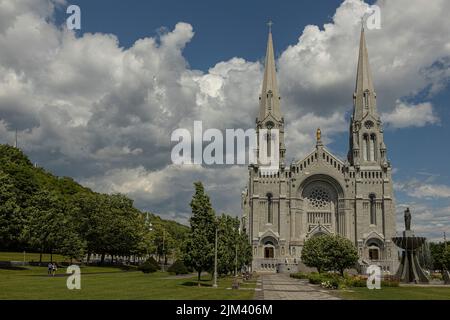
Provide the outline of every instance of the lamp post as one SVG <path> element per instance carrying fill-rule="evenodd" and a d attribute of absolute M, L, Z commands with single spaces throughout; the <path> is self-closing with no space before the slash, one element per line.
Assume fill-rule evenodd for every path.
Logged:
<path fill-rule="evenodd" d="M 239 276 L 238 275 L 237 271 L 238 267 L 238 245 L 240 240 L 240 236 L 241 230 L 238 226 L 236 229 L 237 229 L 238 236 L 236 238 L 235 256 L 235 277 Z"/>
<path fill-rule="evenodd" d="M 238 275 L 237 271 L 238 267 L 238 254 L 237 256 L 238 250 L 238 243 L 236 243 L 235 252 L 235 277 L 239 276 Z"/>
<path fill-rule="evenodd" d="M 165 229 L 163 229 L 163 246 L 162 250 L 163 260 L 163 265 L 162 270 L 164 273 L 165 269 Z"/>
<path fill-rule="evenodd" d="M 214 266 L 214 282 L 213 287 L 216 288 L 218 287 L 217 282 L 217 259 L 218 235 L 218 228 L 216 224 L 215 235 L 215 249 Z"/>

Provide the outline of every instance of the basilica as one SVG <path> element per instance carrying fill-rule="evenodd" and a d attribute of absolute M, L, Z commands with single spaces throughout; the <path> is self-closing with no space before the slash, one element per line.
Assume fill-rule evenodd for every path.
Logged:
<path fill-rule="evenodd" d="M 242 226 L 248 234 L 253 251 L 252 271 L 295 272 L 305 267 L 301 261 L 302 246 L 309 238 L 324 234 L 333 234 L 345 237 L 353 242 L 359 255 L 358 268 L 361 273 L 371 264 L 379 265 L 384 272 L 394 274 L 398 265 L 398 257 L 397 250 L 391 239 L 396 234 L 396 218 L 391 165 L 387 157 L 387 150 L 383 136 L 383 127 L 377 108 L 377 99 L 372 80 L 364 29 L 362 27 L 361 32 L 356 75 L 356 84 L 353 96 L 353 112 L 349 125 L 349 147 L 347 159 L 341 159 L 330 152 L 322 142 L 320 129 L 317 130 L 315 148 L 303 158 L 289 164 L 285 163 L 286 147 L 284 141 L 285 125 L 277 81 L 273 44 L 271 31 L 268 37 L 264 76 L 260 98 L 259 112 L 256 121 L 256 130 L 265 129 L 269 130 L 278 129 L 279 139 L 279 170 L 272 174 L 265 174 L 258 163 L 251 164 L 248 169 L 248 185 L 242 193 Z"/>

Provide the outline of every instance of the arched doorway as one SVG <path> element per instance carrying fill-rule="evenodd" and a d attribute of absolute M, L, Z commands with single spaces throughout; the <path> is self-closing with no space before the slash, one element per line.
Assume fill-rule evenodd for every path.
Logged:
<path fill-rule="evenodd" d="M 263 246 L 263 250 L 264 258 L 267 259 L 274 259 L 276 255 L 277 241 L 276 239 L 271 236 L 267 236 L 269 237 L 265 237 L 261 242 Z"/>
<path fill-rule="evenodd" d="M 366 241 L 366 249 L 367 255 L 366 257 L 371 261 L 375 261 L 382 260 L 383 258 L 383 253 L 384 245 L 382 240 L 377 238 L 371 238 Z"/>
<path fill-rule="evenodd" d="M 269 246 L 265 246 L 264 249 L 264 258 L 269 259 L 275 258 L 274 257 L 274 248 Z"/>

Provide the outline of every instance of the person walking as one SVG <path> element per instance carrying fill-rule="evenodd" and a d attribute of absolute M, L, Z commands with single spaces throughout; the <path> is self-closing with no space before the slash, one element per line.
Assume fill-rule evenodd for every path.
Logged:
<path fill-rule="evenodd" d="M 48 265 L 48 275 L 50 276 L 52 273 L 53 268 L 53 264 L 49 262 Z"/>
<path fill-rule="evenodd" d="M 52 268 L 52 272 L 54 278 L 55 275 L 57 270 L 57 266 L 56 262 L 54 264 L 53 262 Z"/>

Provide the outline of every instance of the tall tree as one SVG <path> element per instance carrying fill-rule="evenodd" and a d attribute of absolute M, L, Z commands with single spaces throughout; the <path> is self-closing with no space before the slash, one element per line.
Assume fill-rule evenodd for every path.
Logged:
<path fill-rule="evenodd" d="M 245 234 L 247 233 L 241 231 L 241 232 L 238 237 L 238 270 L 239 270 L 250 265 L 252 261 L 252 247 L 248 240 L 248 234 Z"/>
<path fill-rule="evenodd" d="M 218 275 L 225 275 L 233 272 L 237 266 L 236 265 L 236 251 L 239 245 L 239 220 L 223 213 L 218 219 Z"/>
<path fill-rule="evenodd" d="M 215 213 L 211 205 L 208 195 L 205 193 L 204 188 L 201 182 L 194 182 L 195 193 L 190 204 L 191 205 L 192 213 L 190 220 L 191 231 L 188 235 L 185 245 L 185 249 L 184 260 L 186 264 L 196 270 L 198 277 L 198 285 L 200 286 L 201 273 L 204 271 L 211 270 L 214 262 L 215 226 L 216 228 L 215 217 Z"/>
<path fill-rule="evenodd" d="M 32 196 L 31 202 L 31 206 L 27 208 L 28 214 L 27 233 L 30 243 L 40 251 L 40 262 L 42 262 L 42 253 L 48 251 L 52 254 L 54 250 L 58 248 L 62 241 L 64 234 L 63 222 L 64 218 L 64 205 L 62 200 L 53 192 L 43 189 Z"/>
<path fill-rule="evenodd" d="M 18 243 L 22 240 L 21 236 L 23 235 L 24 220 L 23 211 L 17 204 L 17 200 L 12 181 L 8 174 L 0 171 L 0 248 L 7 248 L 16 243 Z"/>

